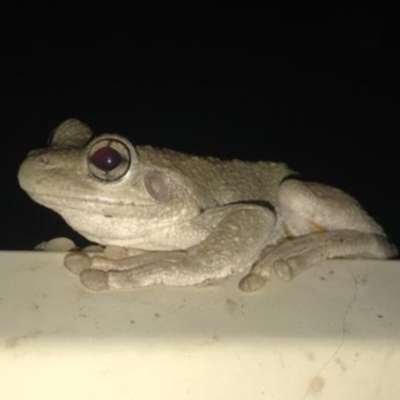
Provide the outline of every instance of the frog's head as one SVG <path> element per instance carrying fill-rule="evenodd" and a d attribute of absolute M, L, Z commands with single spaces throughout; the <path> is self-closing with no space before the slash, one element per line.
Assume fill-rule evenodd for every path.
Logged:
<path fill-rule="evenodd" d="M 151 151 L 151 156 L 141 156 L 140 148 L 135 149 L 128 139 L 116 134 L 105 134 L 92 138 L 92 132 L 88 126 L 77 120 L 71 119 L 62 123 L 53 133 L 49 147 L 31 151 L 20 167 L 18 177 L 20 185 L 33 200 L 59 213 L 72 227 L 90 240 L 107 245 L 111 244 L 129 246 L 132 239 L 152 234 L 156 231 L 188 220 L 199 214 L 200 208 L 187 181 L 177 172 L 168 167 L 168 163 L 157 162 L 158 158 L 163 157 L 162 150 L 148 148 L 144 153 Z"/>

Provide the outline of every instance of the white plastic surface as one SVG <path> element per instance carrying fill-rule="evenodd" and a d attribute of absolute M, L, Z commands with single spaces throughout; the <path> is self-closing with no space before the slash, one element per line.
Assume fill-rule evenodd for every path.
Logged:
<path fill-rule="evenodd" d="M 83 288 L 76 277 L 69 274 L 62 266 L 63 254 L 35 252 L 0 252 L 0 399 L 81 400 L 140 400 L 144 399 L 163 400 L 266 399 L 270 400 L 337 399 L 387 400 L 400 398 L 400 261 L 329 261 L 304 273 L 290 283 L 285 283 L 276 278 L 263 290 L 255 294 L 242 293 L 237 288 L 238 278 L 231 279 L 220 287 L 169 289 L 160 287 L 120 293 L 92 293 Z"/>

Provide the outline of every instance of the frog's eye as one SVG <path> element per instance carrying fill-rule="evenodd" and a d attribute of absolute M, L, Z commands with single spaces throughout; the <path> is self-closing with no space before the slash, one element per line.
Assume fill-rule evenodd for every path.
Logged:
<path fill-rule="evenodd" d="M 121 179 L 128 171 L 130 167 L 132 159 L 130 150 L 122 141 L 111 138 L 105 138 L 94 143 L 90 149 L 87 157 L 89 169 L 93 176 L 100 180 L 109 182 Z"/>

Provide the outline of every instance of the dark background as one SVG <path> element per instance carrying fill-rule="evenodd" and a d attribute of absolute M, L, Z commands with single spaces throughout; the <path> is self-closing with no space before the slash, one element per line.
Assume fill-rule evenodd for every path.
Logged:
<path fill-rule="evenodd" d="M 2 192 L 0 242 L 0 249 L 29 249 L 43 240 L 62 235 L 78 238 L 55 213 L 35 204 L 19 188 L 16 178 L 18 168 L 29 149 L 46 146 L 48 133 L 65 118 L 76 117 L 89 124 L 97 133 L 116 132 L 129 137 L 136 144 L 147 144 L 216 157 L 285 161 L 305 179 L 319 181 L 339 187 L 354 195 L 385 228 L 390 237 L 399 244 L 399 144 L 399 50 L 397 13 L 393 10 L 361 8 L 331 9 L 226 8 L 200 9 L 158 10 L 146 11 L 114 10 L 110 4 L 102 10 L 99 3 L 92 9 L 51 7 L 40 9 L 37 4 L 25 7 L 3 3 L 1 7 L 1 122 L 2 154 L 0 158 Z"/>

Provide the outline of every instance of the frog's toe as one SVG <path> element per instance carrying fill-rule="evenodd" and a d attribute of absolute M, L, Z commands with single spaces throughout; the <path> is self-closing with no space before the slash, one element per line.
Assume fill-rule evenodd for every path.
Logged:
<path fill-rule="evenodd" d="M 257 274 L 250 273 L 242 279 L 239 283 L 239 289 L 245 292 L 253 292 L 259 290 L 264 287 L 266 283 L 268 280 L 268 278 Z"/>
<path fill-rule="evenodd" d="M 71 253 L 66 255 L 64 262 L 65 267 L 72 273 L 76 275 L 80 275 L 82 271 L 87 270 L 85 269 L 90 269 L 92 265 L 92 260 L 87 254 L 80 252 L 73 252 Z"/>
<path fill-rule="evenodd" d="M 35 249 L 47 251 L 58 252 L 70 251 L 75 249 L 77 248 L 75 244 L 71 239 L 64 237 L 58 237 L 50 240 L 46 242 L 43 242 L 36 246 Z"/>
<path fill-rule="evenodd" d="M 279 278 L 284 281 L 288 282 L 292 280 L 294 276 L 294 272 L 293 267 L 289 261 L 290 260 L 279 260 L 274 263 L 274 269 Z"/>
<path fill-rule="evenodd" d="M 99 270 L 90 269 L 82 271 L 80 275 L 81 283 L 87 288 L 94 291 L 100 291 L 108 289 L 108 278 L 106 272 Z"/>

